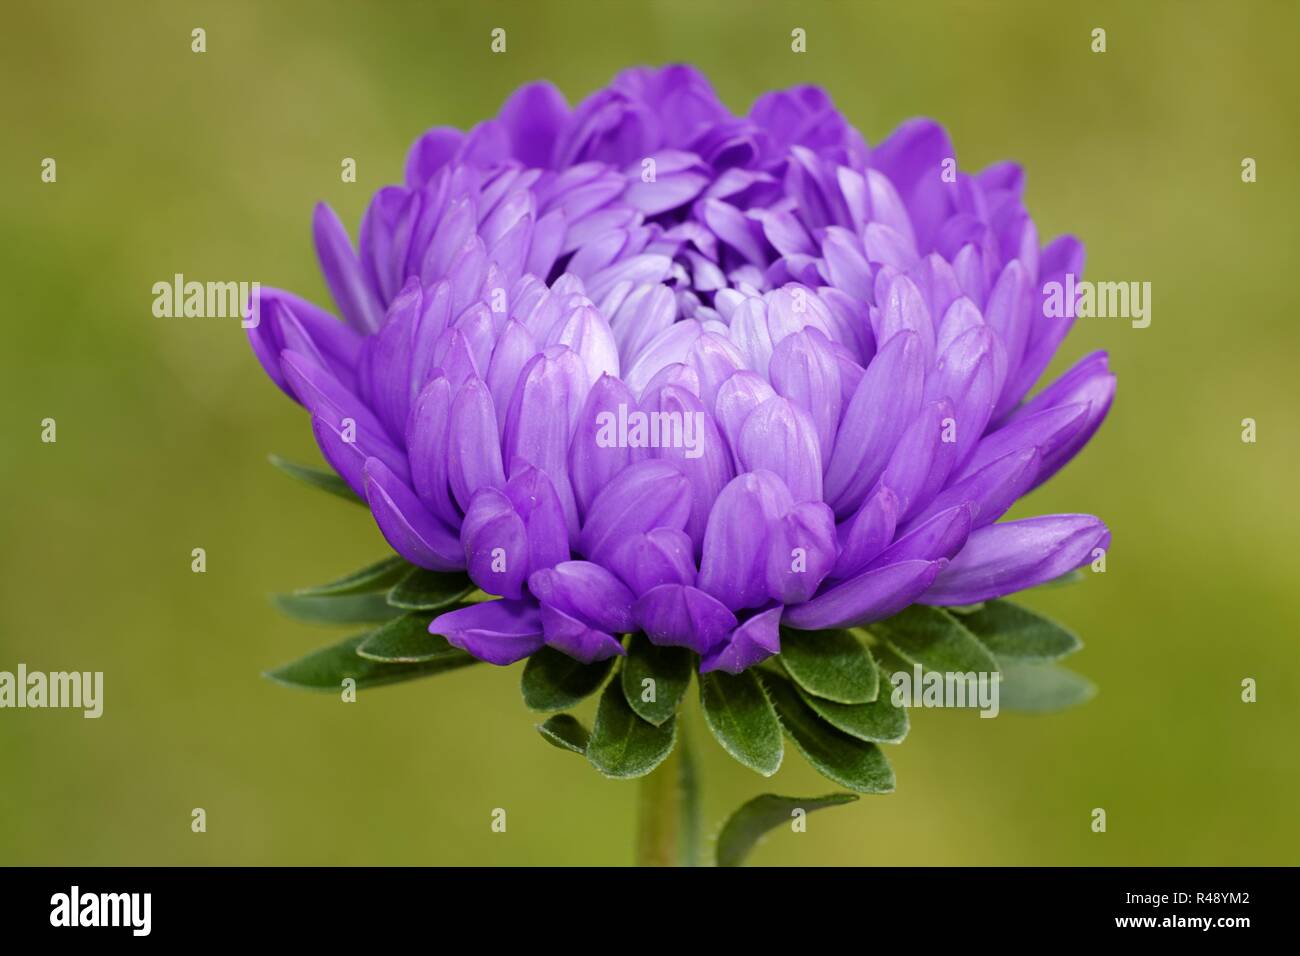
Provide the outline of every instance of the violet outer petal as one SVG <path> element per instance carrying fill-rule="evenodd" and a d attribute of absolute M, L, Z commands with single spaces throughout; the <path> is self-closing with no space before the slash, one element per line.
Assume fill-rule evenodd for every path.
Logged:
<path fill-rule="evenodd" d="M 1038 409 L 1061 403 L 1088 403 L 1087 415 L 1081 427 L 1070 436 L 1044 452 L 1042 465 L 1033 487 L 1042 484 L 1069 462 L 1086 444 L 1096 432 L 1110 409 L 1116 390 L 1116 377 L 1107 369 L 1107 353 L 1099 352 L 1086 357 L 1029 403 L 1014 413 L 1008 420 L 1008 425 L 1035 413 Z"/>
<path fill-rule="evenodd" d="M 926 560 L 947 559 L 957 553 L 970 535 L 974 505 L 967 503 L 962 503 L 939 513 L 899 538 L 867 566 L 868 571 L 903 561 L 917 559 Z"/>
<path fill-rule="evenodd" d="M 552 567 L 535 571 L 528 578 L 529 591 L 545 606 L 550 606 L 598 630 L 618 634 L 630 632 L 634 627 L 632 616 L 633 593 L 609 571 L 600 565 L 584 561 L 564 561 Z"/>
<path fill-rule="evenodd" d="M 358 435 L 365 434 L 376 447 L 386 446 L 393 451 L 398 452 L 387 436 L 385 428 L 361 399 L 343 386 L 332 373 L 304 355 L 286 349 L 280 356 L 281 370 L 289 386 L 302 405 L 314 414 L 323 417 L 340 430 L 345 430 L 345 419 L 353 419 Z"/>
<path fill-rule="evenodd" d="M 1094 516 L 1078 514 L 1062 514 L 994 524 L 973 532 L 962 550 L 922 597 L 923 603 L 939 605 L 964 605 L 997 598 L 1059 577 L 1093 560 L 1095 549 L 1107 550 L 1111 537 L 1104 523 Z"/>
<path fill-rule="evenodd" d="M 768 527 L 792 509 L 794 502 L 789 491 L 779 477 L 772 472 L 760 471 L 740 475 L 731 481 L 717 497 L 710 513 L 704 539 L 698 585 L 732 610 L 761 606 L 769 601 L 765 579 Z"/>
<path fill-rule="evenodd" d="M 842 407 L 842 396 L 838 363 L 830 342 L 819 330 L 810 327 L 786 337 L 776 344 L 769 367 L 770 382 L 777 393 L 808 412 L 814 420 L 822 461 L 826 461 L 831 453 Z"/>
<path fill-rule="evenodd" d="M 808 501 L 798 504 L 770 527 L 768 535 L 768 551 L 765 573 L 768 594 L 772 599 L 785 604 L 801 603 L 811 598 L 834 567 L 839 553 L 834 516 L 829 506 L 819 501 Z"/>
<path fill-rule="evenodd" d="M 953 465 L 958 443 L 944 440 L 950 436 L 945 427 L 945 421 L 953 416 L 953 406 L 946 398 L 926 405 L 907 429 L 895 450 L 880 480 L 880 485 L 892 491 L 897 499 L 897 518 L 899 522 L 926 505 L 943 486 Z"/>
<path fill-rule="evenodd" d="M 570 550 L 568 531 L 561 502 L 553 484 L 544 471 L 529 465 L 516 470 L 506 485 L 505 493 L 523 521 L 527 532 L 529 573 L 569 560 Z"/>
<path fill-rule="evenodd" d="M 452 403 L 448 436 L 448 477 L 452 491 L 461 507 L 466 509 L 475 492 L 484 487 L 504 489 L 505 483 L 496 414 L 487 386 L 481 379 L 472 378 L 460 387 Z"/>
<path fill-rule="evenodd" d="M 622 542 L 608 559 L 609 567 L 639 596 L 662 584 L 675 584 L 694 585 L 696 576 L 693 541 L 684 532 L 670 528 L 657 528 L 646 533 L 634 535 Z"/>
<path fill-rule="evenodd" d="M 475 495 L 468 508 L 460 529 L 460 538 L 464 551 L 468 575 L 485 592 L 510 598 L 520 598 L 528 569 L 528 541 L 524 523 L 505 494 L 493 488 L 483 488 Z"/>
<path fill-rule="evenodd" d="M 737 620 L 733 613 L 717 600 L 697 588 L 666 583 L 651 590 L 637 600 L 633 608 L 634 618 L 651 642 L 663 646 L 685 646 L 703 655 L 724 641 L 737 625 Z"/>
<path fill-rule="evenodd" d="M 386 539 L 398 553 L 412 563 L 431 570 L 449 571 L 462 569 L 465 564 L 463 551 L 454 533 L 423 506 L 416 495 L 378 458 L 369 458 L 364 467 L 367 497 L 378 526 Z"/>
<path fill-rule="evenodd" d="M 959 483 L 986 466 L 1010 453 L 1037 447 L 1044 457 L 1071 439 L 1087 423 L 1088 405 L 1077 403 L 1059 406 L 1018 419 L 986 435 L 980 442 L 971 458 L 957 471 L 953 480 Z"/>
<path fill-rule="evenodd" d="M 730 454 L 713 420 L 697 397 L 682 387 L 669 385 L 659 390 L 641 410 L 651 413 L 660 412 L 660 446 L 649 453 L 653 457 L 672 462 L 692 485 L 692 509 L 685 530 L 699 548 L 702 544 L 711 505 L 722 489 L 734 475 Z M 681 433 L 674 433 L 674 422 L 681 422 Z"/>
<path fill-rule="evenodd" d="M 475 604 L 439 615 L 429 625 L 429 633 L 443 636 L 453 645 L 484 661 L 502 666 L 521 660 L 542 647 L 544 642 L 540 611 L 534 603 L 525 601 L 499 600 Z"/>
<path fill-rule="evenodd" d="M 1041 457 L 1036 446 L 1010 453 L 984 467 L 972 475 L 950 486 L 941 493 L 918 515 L 908 521 L 902 531 L 905 535 L 934 516 L 958 504 L 969 503 L 974 507 L 972 529 L 979 528 L 995 522 L 1029 489 L 1038 473 Z"/>
<path fill-rule="evenodd" d="M 784 608 L 779 606 L 755 615 L 736 628 L 728 640 L 706 654 L 701 660 L 700 673 L 706 673 L 717 670 L 737 674 L 780 652 L 780 640 L 779 625 Z"/>
<path fill-rule="evenodd" d="M 578 420 L 568 451 L 569 474 L 580 515 L 585 517 L 598 493 L 632 461 L 633 451 L 619 441 L 618 428 L 621 407 L 625 413 L 636 409 L 637 404 L 629 388 L 616 377 L 602 375 L 593 386 Z"/>
<path fill-rule="evenodd" d="M 943 559 L 935 561 L 911 560 L 864 572 L 832 587 L 810 601 L 800 605 L 786 608 L 783 623 L 795 628 L 813 630 L 859 626 L 895 614 L 910 604 L 930 586 L 947 562 Z"/>
<path fill-rule="evenodd" d="M 613 635 L 599 630 L 550 605 L 543 604 L 540 613 L 546 645 L 560 651 L 570 657 L 587 664 L 626 653 L 621 641 Z"/>
<path fill-rule="evenodd" d="M 849 577 L 858 573 L 887 547 L 894 537 L 899 511 L 899 500 L 889 487 L 880 487 L 863 504 L 857 513 L 850 519 L 836 527 L 840 546 L 840 554 L 832 573 L 833 578 Z"/>
<path fill-rule="evenodd" d="M 822 461 L 816 426 L 807 412 L 785 398 L 775 397 L 762 403 L 747 416 L 739 437 L 738 455 L 743 471 L 767 470 L 779 476 L 796 501 L 822 501 Z"/>
<path fill-rule="evenodd" d="M 853 513 L 883 470 L 905 427 L 911 422 L 920 406 L 925 373 L 920 339 L 915 332 L 901 332 L 884 344 L 868 366 L 844 414 L 825 476 L 825 498 L 841 517 Z"/>
<path fill-rule="evenodd" d="M 960 466 L 974 451 L 989 422 L 997 397 L 998 383 L 996 379 L 994 354 L 995 342 L 993 334 L 986 326 L 972 329 L 958 337 L 939 358 L 936 367 L 926 382 L 925 395 L 927 400 L 947 399 L 953 403 L 953 420 L 956 449 L 956 468 Z"/>
<path fill-rule="evenodd" d="M 428 383 L 415 399 L 407 424 L 406 439 L 413 487 L 420 499 L 444 522 L 453 526 L 458 522 L 460 513 L 452 499 L 448 482 L 447 440 L 453 391 L 448 379 L 439 376 Z"/>
<path fill-rule="evenodd" d="M 356 493 L 364 500 L 366 496 L 364 474 L 364 465 L 368 456 L 353 442 L 344 441 L 342 435 L 326 421 L 318 416 L 312 416 L 312 429 L 318 445 L 324 457 L 337 474 L 341 476 Z"/>
<path fill-rule="evenodd" d="M 661 527 L 684 530 L 691 508 L 691 485 L 672 463 L 659 460 L 648 460 L 636 463 L 623 470 L 598 493 L 591 506 L 580 539 L 580 551 L 589 559 L 605 565 L 622 542 L 633 536 Z"/>
<path fill-rule="evenodd" d="M 345 320 L 358 331 L 368 334 L 376 332 L 382 322 L 384 311 L 375 291 L 370 287 L 361 264 L 342 224 L 327 204 L 319 203 L 315 209 L 313 220 L 313 234 L 318 255 L 327 285 Z"/>

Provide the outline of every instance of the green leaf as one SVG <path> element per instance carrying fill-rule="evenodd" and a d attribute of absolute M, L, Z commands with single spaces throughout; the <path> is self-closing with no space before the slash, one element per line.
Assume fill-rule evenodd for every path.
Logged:
<path fill-rule="evenodd" d="M 819 698 L 807 692 L 802 687 L 794 686 L 805 704 L 821 718 L 833 727 L 865 742 L 897 744 L 903 741 L 909 729 L 908 709 L 893 704 L 890 688 L 884 688 L 875 701 L 867 704 L 845 705 Z"/>
<path fill-rule="evenodd" d="M 457 572 L 448 573 L 431 571 L 421 568 L 415 568 L 388 592 L 387 602 L 398 608 L 414 610 L 439 610 L 459 601 L 475 590 L 475 586 L 465 574 Z"/>
<path fill-rule="evenodd" d="M 908 663 L 919 664 L 926 670 L 948 673 L 991 673 L 998 669 L 996 660 L 957 617 L 937 607 L 914 604 L 898 614 L 870 625 L 870 630 Z"/>
<path fill-rule="evenodd" d="M 858 792 L 889 793 L 896 787 L 894 774 L 878 745 L 853 738 L 822 721 L 803 701 L 790 681 L 774 673 L 763 671 L 762 679 L 786 732 L 813 767 L 833 781 Z"/>
<path fill-rule="evenodd" d="M 357 495 L 345 481 L 333 472 L 294 463 L 275 455 L 269 455 L 269 462 L 289 475 L 307 484 L 367 508 L 367 502 Z"/>
<path fill-rule="evenodd" d="M 356 594 L 326 595 L 281 594 L 272 596 L 272 601 L 280 611 L 293 618 L 310 623 L 337 624 L 378 623 L 391 620 L 402 615 L 403 610 L 390 605 L 382 592 Z"/>
<path fill-rule="evenodd" d="M 1056 664 L 1007 660 L 1002 665 L 1002 678 L 999 688 L 999 706 L 1007 710 L 1039 714 L 1063 710 L 1085 702 L 1096 694 L 1096 686 L 1083 677 Z"/>
<path fill-rule="evenodd" d="M 521 688 L 525 704 L 531 710 L 543 712 L 567 710 L 596 691 L 606 679 L 613 663 L 613 658 L 586 665 L 551 647 L 543 647 L 528 658 L 521 679 Z"/>
<path fill-rule="evenodd" d="M 601 697 L 586 754 L 593 766 L 605 776 L 623 779 L 644 776 L 656 768 L 672 752 L 676 734 L 676 719 L 671 719 L 659 727 L 640 718 L 631 708 L 617 682 L 610 682 Z"/>
<path fill-rule="evenodd" d="M 802 798 L 763 794 L 747 802 L 737 809 L 725 823 L 718 837 L 716 848 L 716 864 L 721 867 L 740 866 L 751 851 L 767 832 L 790 822 L 796 809 L 807 813 L 824 808 L 844 805 L 859 800 L 858 794 L 836 793 L 820 797 Z"/>
<path fill-rule="evenodd" d="M 296 589 L 293 593 L 297 596 L 338 596 L 386 590 L 409 573 L 412 566 L 401 557 L 391 556 L 326 584 Z"/>
<path fill-rule="evenodd" d="M 369 633 L 357 649 L 357 655 L 372 660 L 395 663 L 418 663 L 456 656 L 465 653 L 450 645 L 444 637 L 429 633 L 428 626 L 432 615 L 416 613 L 405 615 L 383 625 Z"/>
<path fill-rule="evenodd" d="M 912 674 L 915 665 L 899 656 L 888 644 L 879 641 L 870 649 L 881 673 L 883 684 L 890 684 L 893 673 L 901 671 Z M 893 688 L 882 687 L 882 693 L 889 693 Z"/>
<path fill-rule="evenodd" d="M 313 652 L 300 659 L 267 672 L 263 675 L 277 684 L 309 690 L 338 692 L 345 678 L 355 679 L 357 689 L 369 688 L 437 674 L 477 663 L 476 659 L 464 652 L 419 664 L 396 664 L 379 662 L 359 657 L 355 651 L 369 634 L 360 634 Z"/>
<path fill-rule="evenodd" d="M 1046 660 L 1057 659 L 1078 650 L 1083 644 L 1074 634 L 1052 621 L 1028 609 L 1004 600 L 993 600 L 985 603 L 981 610 L 963 617 L 962 622 L 998 659 L 1023 658 Z"/>
<path fill-rule="evenodd" d="M 779 768 L 784 757 L 781 727 L 774 709 L 753 671 L 746 671 L 738 675 L 715 671 L 700 676 L 700 698 L 706 723 L 716 739 L 728 753 L 740 763 L 764 776 L 772 776 Z"/>
<path fill-rule="evenodd" d="M 539 732 L 545 740 L 557 748 L 585 755 L 591 734 L 583 724 L 571 715 L 562 713 L 551 717 L 541 724 L 536 725 Z"/>
<path fill-rule="evenodd" d="M 620 676 L 622 688 L 629 704 L 639 716 L 657 726 L 663 724 L 675 714 L 688 689 L 694 665 L 694 656 L 688 648 L 654 645 L 643 633 L 632 634 Z M 652 689 L 654 700 L 647 701 L 642 698 L 648 689 Z M 644 683 L 648 679 L 654 683 L 649 687 Z"/>
<path fill-rule="evenodd" d="M 791 677 L 807 691 L 822 698 L 844 704 L 859 704 L 874 701 L 879 691 L 877 669 L 867 649 L 852 632 L 845 630 L 804 631 L 782 628 L 780 660 Z"/>

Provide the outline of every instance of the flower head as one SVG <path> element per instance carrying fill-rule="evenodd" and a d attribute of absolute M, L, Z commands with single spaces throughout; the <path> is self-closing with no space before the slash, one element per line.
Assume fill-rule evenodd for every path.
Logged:
<path fill-rule="evenodd" d="M 998 522 L 1017 499 L 1051 476 L 1085 445 L 1109 409 L 1116 382 L 1099 352 L 1025 402 L 1071 321 L 1045 315 L 1040 288 L 1082 270 L 1083 246 L 1067 235 L 1043 247 L 1022 202 L 1023 171 L 1006 163 L 970 175 L 956 170 L 947 133 L 931 120 L 912 120 L 871 149 L 818 88 L 806 87 L 762 96 L 744 117 L 731 115 L 699 72 L 679 66 L 630 70 L 573 109 L 550 84 L 524 86 L 489 120 L 468 131 L 433 128 L 412 146 L 404 184 L 380 189 L 363 218 L 356 248 L 329 207 L 318 206 L 312 228 L 325 277 L 343 320 L 287 292 L 264 289 L 251 345 L 272 380 L 308 409 L 322 454 L 369 506 L 386 539 L 408 562 L 437 571 L 461 570 L 494 599 L 441 614 L 429 629 L 484 660 L 505 665 L 548 645 L 585 662 L 623 653 L 622 635 L 639 629 L 655 643 L 693 648 L 704 670 L 741 671 L 780 651 L 781 630 L 857 627 L 918 603 L 967 605 L 1042 583 L 1088 562 L 1110 537 L 1098 518 L 1072 514 Z"/>

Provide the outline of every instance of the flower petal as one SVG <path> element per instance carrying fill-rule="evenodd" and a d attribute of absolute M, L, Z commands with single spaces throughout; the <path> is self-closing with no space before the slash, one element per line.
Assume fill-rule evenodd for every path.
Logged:
<path fill-rule="evenodd" d="M 875 559 L 867 565 L 868 570 L 883 567 L 903 561 L 918 559 L 930 561 L 951 558 L 965 543 L 970 533 L 974 506 L 967 502 L 952 507 L 919 524 L 900 537 Z"/>
<path fill-rule="evenodd" d="M 1039 517 L 991 525 L 973 532 L 962 550 L 923 596 L 924 603 L 942 605 L 964 605 L 997 598 L 1059 577 L 1094 559 L 1094 549 L 1108 549 L 1110 538 L 1106 525 L 1091 515 L 1066 514 Z"/>
<path fill-rule="evenodd" d="M 633 630 L 632 607 L 635 595 L 610 572 L 600 565 L 585 561 L 564 561 L 552 567 L 535 571 L 528 578 L 529 590 L 546 607 L 552 607 L 598 630 L 614 634 L 623 634 Z"/>
<path fill-rule="evenodd" d="M 700 672 L 705 673 L 717 670 L 738 674 L 752 666 L 780 652 L 780 636 L 779 627 L 783 608 L 778 606 L 754 615 L 734 630 L 726 642 L 719 645 L 704 655 L 701 661 Z"/>
<path fill-rule="evenodd" d="M 636 601 L 633 612 L 636 622 L 654 644 L 666 646 L 683 646 L 704 654 L 724 641 L 738 624 L 735 615 L 716 599 L 695 587 L 672 584 L 664 584 L 652 589 Z"/>
<path fill-rule="evenodd" d="M 470 503 L 460 529 L 460 538 L 463 548 L 469 577 L 485 592 L 509 598 L 521 598 L 523 583 L 529 571 L 528 539 L 525 524 L 504 492 L 491 487 L 479 489 Z"/>
<path fill-rule="evenodd" d="M 833 512 L 821 501 L 806 501 L 798 504 L 769 527 L 767 539 L 768 552 L 765 570 L 767 592 L 772 599 L 785 604 L 794 604 L 809 600 L 835 566 L 839 551 Z"/>
<path fill-rule="evenodd" d="M 318 255 L 327 285 L 345 320 L 357 331 L 371 335 L 380 328 L 384 312 L 375 290 L 371 288 L 357 255 L 340 220 L 328 205 L 320 202 L 315 209 L 313 220 L 313 234 Z"/>
<path fill-rule="evenodd" d="M 620 639 L 609 633 L 601 631 L 550 605 L 543 604 L 541 608 L 541 619 L 546 644 L 579 661 L 588 664 L 626 653 Z"/>
<path fill-rule="evenodd" d="M 925 373 L 922 344 L 916 332 L 900 332 L 883 345 L 866 370 L 845 412 L 825 474 L 825 499 L 841 518 L 853 513 L 885 467 L 905 428 L 920 407 Z"/>
<path fill-rule="evenodd" d="M 482 660 L 504 666 L 525 658 L 543 646 L 543 628 L 539 609 L 533 602 L 498 600 L 475 604 L 444 613 L 434 618 L 429 625 L 429 632 L 446 638 L 448 642 Z"/>
<path fill-rule="evenodd" d="M 747 416 L 739 437 L 738 458 L 744 471 L 768 470 L 780 478 L 796 501 L 820 501 L 822 497 L 822 461 L 816 426 L 809 414 L 785 398 L 775 397 L 763 402 Z"/>
<path fill-rule="evenodd" d="M 458 540 L 451 530 L 424 507 L 418 498 L 379 458 L 367 459 L 364 469 L 367 498 L 379 528 L 394 550 L 414 564 L 428 569 L 444 571 L 458 570 L 464 567 L 464 556 Z"/>
<path fill-rule="evenodd" d="M 458 390 L 451 407 L 448 433 L 447 472 L 451 489 L 461 507 L 467 508 L 476 491 L 486 487 L 504 489 L 506 483 L 502 462 L 497 419 L 487 385 L 476 377 L 468 380 Z"/>
<path fill-rule="evenodd" d="M 733 610 L 764 605 L 769 600 L 765 580 L 768 528 L 795 505 L 789 491 L 779 477 L 771 472 L 760 471 L 739 475 L 724 488 L 713 504 L 704 538 L 698 585 Z"/>
<path fill-rule="evenodd" d="M 684 529 L 691 507 L 691 487 L 689 481 L 668 461 L 648 460 L 633 464 L 621 472 L 601 490 L 593 501 L 580 537 L 580 550 L 588 559 L 607 565 L 612 554 L 631 536 L 659 528 Z"/>
<path fill-rule="evenodd" d="M 910 604 L 930 586 L 947 562 L 941 559 L 936 561 L 910 560 L 867 571 L 833 586 L 807 603 L 785 609 L 784 623 L 795 628 L 813 630 L 859 626 L 895 614 Z"/>
<path fill-rule="evenodd" d="M 663 583 L 694 585 L 696 576 L 693 541 L 684 532 L 670 528 L 657 528 L 646 533 L 634 535 L 622 542 L 608 558 L 608 566 L 639 596 Z"/>
<path fill-rule="evenodd" d="M 897 523 L 899 508 L 898 498 L 888 486 L 882 486 L 865 501 L 857 513 L 850 519 L 837 527 L 837 535 L 840 546 L 840 553 L 833 570 L 833 578 L 844 578 L 859 572 L 885 549 L 893 539 Z"/>

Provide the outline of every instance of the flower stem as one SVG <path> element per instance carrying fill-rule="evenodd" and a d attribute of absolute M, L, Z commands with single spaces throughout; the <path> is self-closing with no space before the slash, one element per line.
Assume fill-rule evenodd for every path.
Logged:
<path fill-rule="evenodd" d="M 678 744 L 665 760 L 653 771 L 640 780 L 636 852 L 637 866 L 692 866 L 696 864 L 698 819 L 697 802 L 697 783 L 694 761 L 684 729 L 680 727 Z"/>

